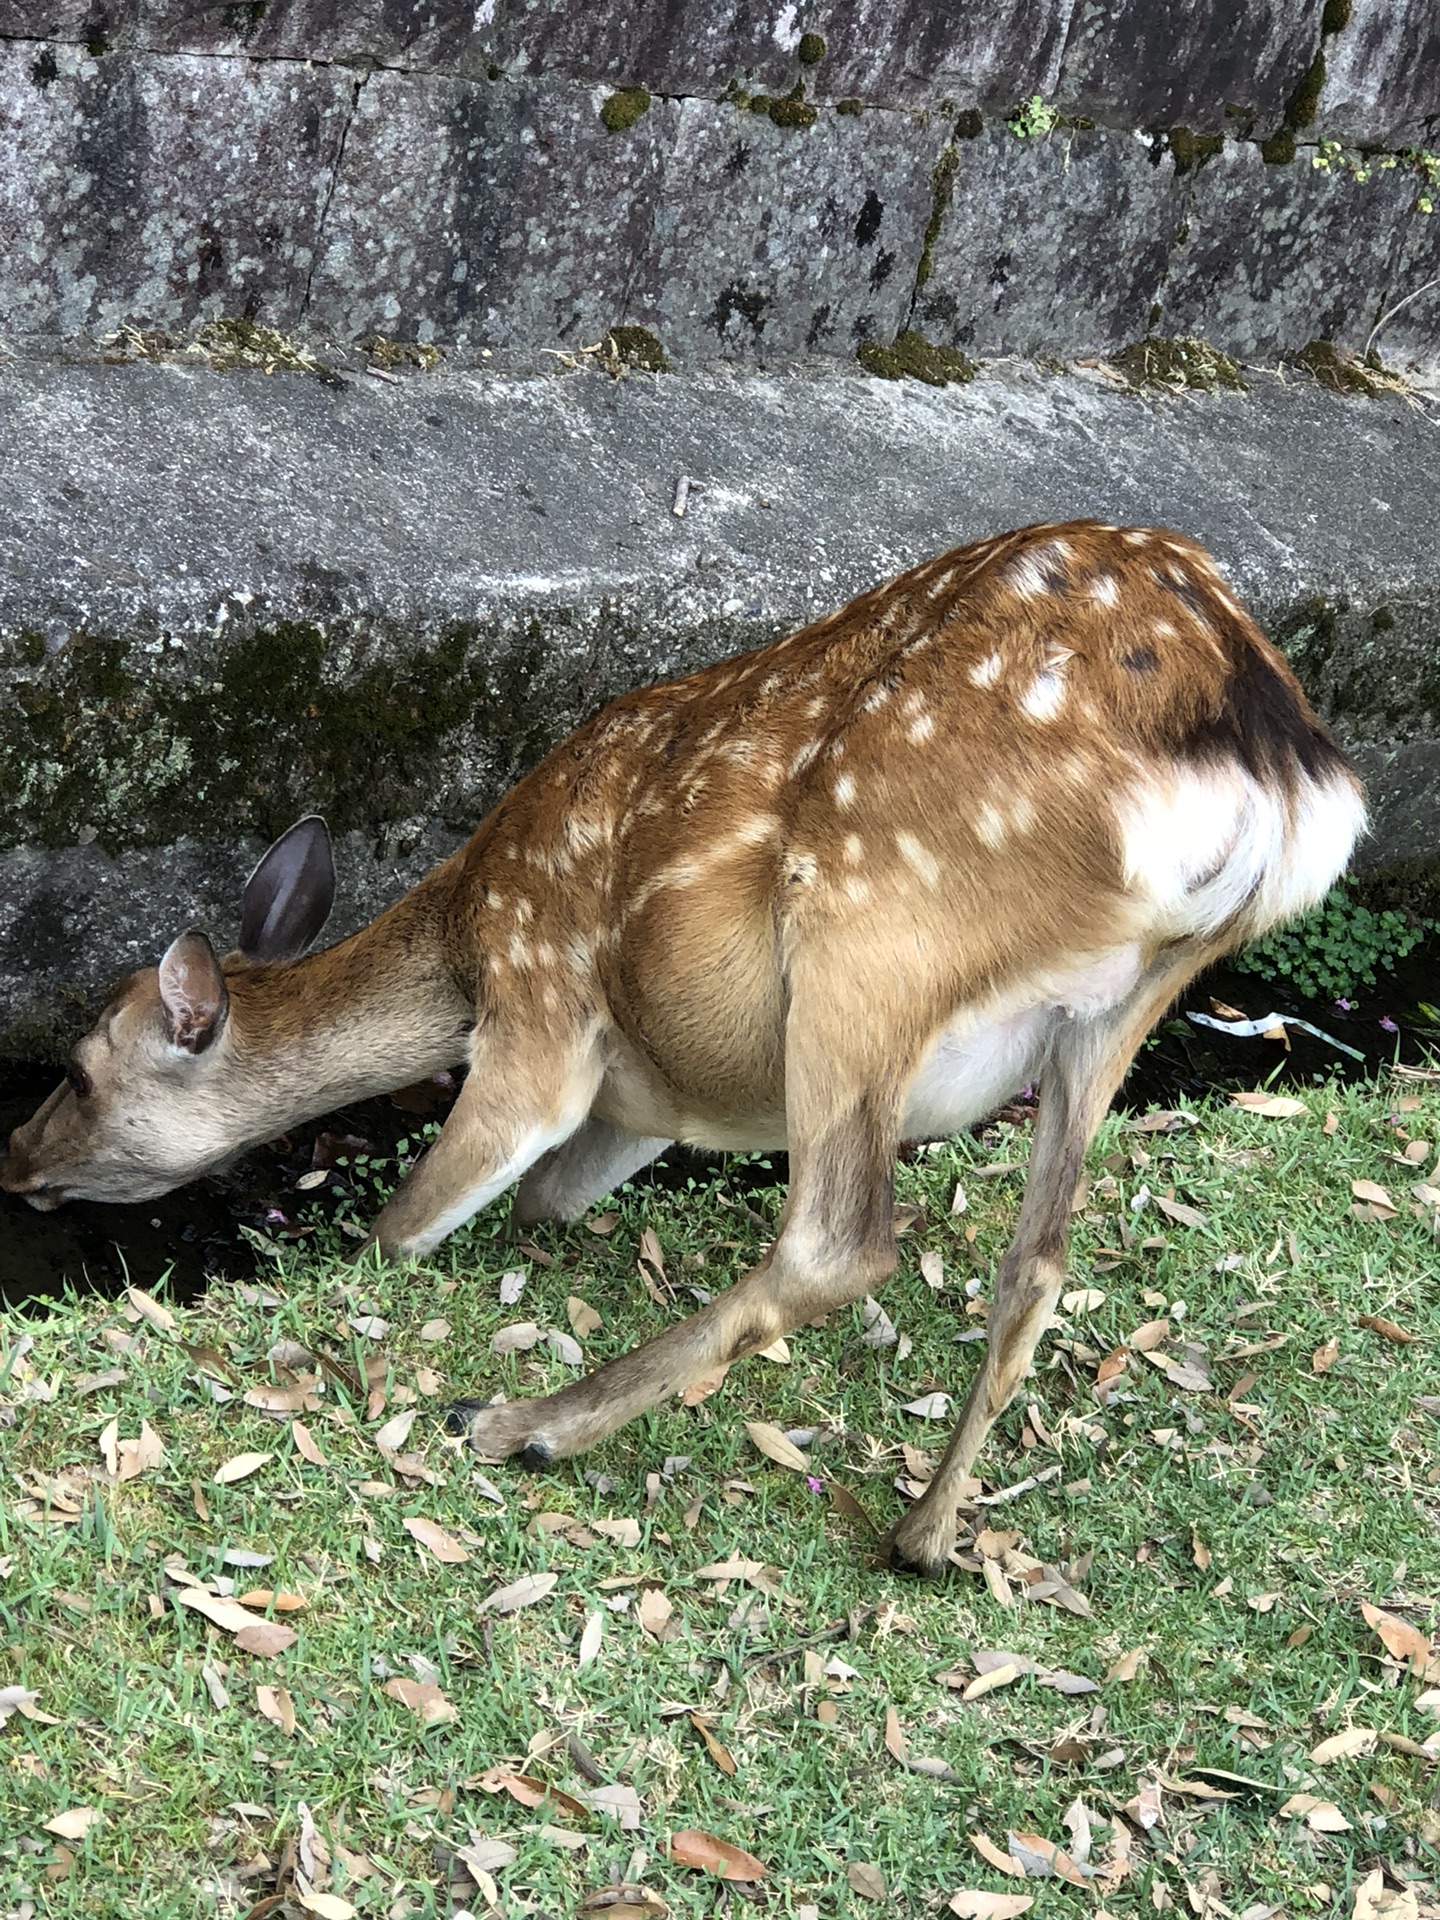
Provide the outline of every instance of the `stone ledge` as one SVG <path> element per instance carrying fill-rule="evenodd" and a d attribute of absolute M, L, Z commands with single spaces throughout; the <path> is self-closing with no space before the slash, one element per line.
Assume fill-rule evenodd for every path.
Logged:
<path fill-rule="evenodd" d="M 373 912 L 475 823 L 512 778 L 587 712 L 623 688 L 756 643 L 926 555 L 1011 525 L 1083 515 L 1176 525 L 1210 544 L 1372 777 L 1377 822 L 1363 859 L 1378 868 L 1440 859 L 1440 557 L 1434 545 L 1434 427 L 1400 400 L 1339 399 L 1310 386 L 1260 379 L 1247 393 L 1152 402 L 1023 365 L 992 368 L 972 385 L 940 391 L 849 374 L 506 377 L 451 373 L 323 382 L 304 375 L 17 361 L 0 367 L 0 1051 L 57 1045 L 80 1002 L 195 919 L 230 937 L 241 879 L 265 835 L 317 803 L 347 836 L 342 928 Z M 680 476 L 693 481 L 684 519 L 671 512 Z"/>

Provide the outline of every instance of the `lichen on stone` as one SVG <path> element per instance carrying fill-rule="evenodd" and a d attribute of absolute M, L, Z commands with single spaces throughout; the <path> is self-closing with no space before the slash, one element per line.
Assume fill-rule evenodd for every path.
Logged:
<path fill-rule="evenodd" d="M 368 337 L 360 343 L 372 364 L 384 369 L 406 364 L 428 372 L 440 363 L 441 351 L 432 345 L 410 342 L 396 341 L 377 334 Z"/>
<path fill-rule="evenodd" d="M 1176 393 L 1184 391 L 1246 391 L 1235 360 L 1205 340 L 1187 336 L 1153 337 L 1134 343 L 1113 356 L 1110 363 L 1133 387 Z"/>
<path fill-rule="evenodd" d="M 653 332 L 641 326 L 625 325 L 611 328 L 605 338 L 605 345 L 611 358 L 617 363 L 620 370 L 630 369 L 664 374 L 672 370 L 671 363 L 660 340 Z"/>
<path fill-rule="evenodd" d="M 627 131 L 648 111 L 652 103 L 649 90 L 642 86 L 618 90 L 607 97 L 600 110 L 601 121 L 609 132 Z"/>
<path fill-rule="evenodd" d="M 967 383 L 976 377 L 980 367 L 958 349 L 933 343 L 917 330 L 905 329 L 889 347 L 874 341 L 859 346 L 857 359 L 864 370 L 871 375 L 892 380 L 912 378 L 935 387 Z"/>
<path fill-rule="evenodd" d="M 1222 135 L 1200 135 L 1185 127 L 1176 127 L 1168 130 L 1167 139 L 1177 177 L 1198 169 L 1224 150 L 1224 139 Z"/>

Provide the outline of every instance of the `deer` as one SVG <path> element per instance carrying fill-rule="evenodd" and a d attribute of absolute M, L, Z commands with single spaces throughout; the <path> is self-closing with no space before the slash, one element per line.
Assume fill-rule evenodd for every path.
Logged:
<path fill-rule="evenodd" d="M 311 952 L 334 900 L 334 860 L 323 820 L 301 819 L 265 853 L 243 891 L 238 949 L 223 956 L 194 928 L 125 980 L 73 1051 L 66 1079 L 9 1141 L 0 1186 L 43 1209 L 76 1197 L 129 1202 L 167 1191 L 303 1120 L 464 1063 L 469 1069 L 443 1128 L 376 1217 L 366 1246 L 374 1259 L 416 1260 L 514 1186 L 514 1222 L 573 1221 L 676 1141 L 722 1150 L 789 1149 L 790 1184 L 772 1243 L 731 1288 L 638 1347 L 544 1398 L 457 1401 L 452 1415 L 477 1455 L 537 1469 L 579 1452 L 687 1387 L 880 1287 L 897 1265 L 892 1176 L 901 1145 L 970 1129 L 1031 1081 L 1039 1096 L 1018 1226 L 994 1276 L 985 1347 L 936 1475 L 882 1543 L 894 1568 L 935 1575 L 950 1557 L 972 1465 L 1027 1373 L 1063 1282 L 1071 1211 L 1088 1146 L 1146 1033 L 1204 967 L 1319 901 L 1345 866 L 1366 818 L 1362 788 L 1347 760 L 1204 546 L 1171 530 L 1080 521 L 1023 528 L 940 554 L 769 645 L 614 700 L 523 776 L 462 847 L 356 934 Z"/>

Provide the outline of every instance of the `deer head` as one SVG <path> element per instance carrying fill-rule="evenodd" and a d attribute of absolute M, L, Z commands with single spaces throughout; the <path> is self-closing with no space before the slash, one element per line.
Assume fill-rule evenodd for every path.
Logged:
<path fill-rule="evenodd" d="M 205 933 L 193 928 L 173 940 L 157 966 L 137 970 L 121 984 L 72 1053 L 65 1078 L 27 1124 L 15 1130 L 0 1165 L 0 1186 L 47 1212 L 69 1199 L 132 1201 L 152 1198 L 224 1162 L 268 1131 L 254 1080 L 264 1064 L 251 1058 L 231 1016 L 231 982 L 244 972 L 291 962 L 313 942 L 329 916 L 336 887 L 329 834 L 323 820 L 312 815 L 296 823 L 263 855 L 244 888 L 239 949 L 221 960 Z"/>

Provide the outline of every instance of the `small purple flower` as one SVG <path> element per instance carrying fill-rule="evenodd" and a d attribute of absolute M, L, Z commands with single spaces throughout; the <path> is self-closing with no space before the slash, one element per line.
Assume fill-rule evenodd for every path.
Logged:
<path fill-rule="evenodd" d="M 1353 1010 L 1354 1004 L 1351 1000 L 1342 996 L 1338 998 L 1332 1003 L 1337 1011 L 1346 1012 Z"/>
<path fill-rule="evenodd" d="M 1387 1015 L 1381 1017 L 1378 1023 L 1381 1028 L 1385 1031 L 1393 1034 L 1399 1032 L 1399 1026 Z"/>
<path fill-rule="evenodd" d="M 824 1489 L 824 1481 L 818 1477 L 813 1475 L 806 1475 L 806 1487 L 814 1494 L 821 1494 Z"/>

